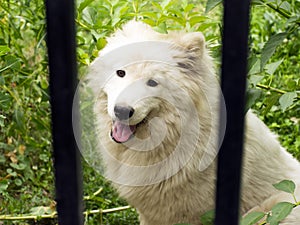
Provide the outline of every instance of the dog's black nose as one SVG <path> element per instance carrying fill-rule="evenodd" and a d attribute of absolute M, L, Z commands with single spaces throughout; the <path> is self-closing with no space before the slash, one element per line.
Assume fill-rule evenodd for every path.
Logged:
<path fill-rule="evenodd" d="M 120 120 L 126 120 L 130 118 L 134 113 L 134 109 L 132 107 L 128 106 L 122 106 L 116 105 L 114 108 L 114 112 L 116 117 Z"/>

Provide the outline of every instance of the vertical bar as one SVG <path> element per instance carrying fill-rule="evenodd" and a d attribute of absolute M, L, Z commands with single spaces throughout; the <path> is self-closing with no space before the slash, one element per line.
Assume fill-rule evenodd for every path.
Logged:
<path fill-rule="evenodd" d="M 243 149 L 244 113 L 247 66 L 249 21 L 249 14 L 250 0 L 224 0 L 224 15 L 223 20 L 224 26 L 222 42 L 223 42 L 222 55 L 222 71 L 221 86 L 225 101 L 227 114 L 227 120 L 225 136 L 218 156 L 217 185 L 216 202 L 216 212 L 215 225 L 237 225 L 239 220 L 240 186 Z M 225 122 L 221 120 L 221 125 Z"/>
<path fill-rule="evenodd" d="M 74 1 L 70 0 L 46 0 L 47 32 L 47 37 L 50 77 L 50 86 L 52 117 L 52 125 L 53 147 L 55 174 L 56 195 L 58 218 L 59 225 L 78 225 L 83 224 L 81 194 L 82 194 L 81 185 L 81 170 L 79 156 L 77 147 L 73 133 L 72 122 L 72 105 L 77 83 L 76 78 L 77 74 L 76 63 L 75 35 L 74 14 Z"/>

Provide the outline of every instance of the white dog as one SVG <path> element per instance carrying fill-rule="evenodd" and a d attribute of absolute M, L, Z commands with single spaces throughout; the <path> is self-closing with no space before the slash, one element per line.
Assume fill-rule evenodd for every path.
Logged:
<path fill-rule="evenodd" d="M 199 33 L 184 33 L 176 32 L 165 35 L 154 32 L 147 24 L 131 21 L 107 40 L 108 44 L 100 53 L 99 57 L 92 63 L 88 76 L 89 82 L 97 97 L 94 109 L 97 120 L 97 137 L 99 141 L 99 148 L 106 170 L 106 177 L 111 180 L 121 196 L 139 211 L 141 225 L 172 225 L 178 223 L 200 224 L 200 215 L 214 208 L 216 173 L 215 157 L 218 150 L 218 137 L 223 134 L 218 132 L 219 96 L 219 85 L 216 79 L 212 61 L 206 49 L 203 35 Z M 246 115 L 245 146 L 241 206 L 241 213 L 244 214 L 252 210 L 268 212 L 277 202 L 294 200 L 291 195 L 276 190 L 272 185 L 284 179 L 292 180 L 299 185 L 300 181 L 300 165 L 292 156 L 283 149 L 272 133 L 250 110 Z M 298 206 L 282 224 L 300 224 L 300 213 L 296 213 Z M 300 199 L 298 188 L 295 195 Z"/>

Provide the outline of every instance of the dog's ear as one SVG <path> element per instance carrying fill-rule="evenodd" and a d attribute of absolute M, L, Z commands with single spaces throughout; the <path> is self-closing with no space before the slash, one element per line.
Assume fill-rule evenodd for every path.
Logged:
<path fill-rule="evenodd" d="M 202 33 L 200 32 L 191 32 L 193 33 L 188 33 L 184 34 L 181 38 L 181 46 L 183 46 L 184 47 L 186 51 L 191 52 L 195 52 L 199 53 L 203 52 L 203 51 L 205 47 L 205 39 Z"/>
<path fill-rule="evenodd" d="M 190 70 L 194 70 L 193 69 L 198 60 L 202 60 L 203 56 L 207 54 L 207 51 L 205 45 L 205 39 L 202 33 L 198 32 L 194 32 L 192 33 L 186 33 L 179 37 L 179 39 L 177 43 L 180 45 L 180 52 L 182 53 L 175 56 L 174 55 L 174 59 L 177 61 L 177 65 L 181 68 Z"/>

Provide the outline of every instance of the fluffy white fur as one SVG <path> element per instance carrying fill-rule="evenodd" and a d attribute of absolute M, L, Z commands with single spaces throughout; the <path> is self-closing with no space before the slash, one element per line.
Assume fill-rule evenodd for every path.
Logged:
<path fill-rule="evenodd" d="M 138 210 L 140 217 L 141 225 L 171 225 L 185 222 L 194 225 L 200 225 L 199 216 L 204 213 L 214 208 L 215 185 L 216 179 L 215 173 L 216 165 L 215 160 L 211 163 L 217 148 L 219 100 L 218 84 L 214 77 L 213 63 L 206 49 L 202 33 L 187 33 L 176 32 L 165 35 L 154 32 L 150 27 L 140 22 L 131 21 L 107 40 L 108 44 L 91 66 L 88 77 L 97 97 L 95 112 L 97 119 L 99 146 L 106 168 L 106 176 L 114 181 L 114 185 L 122 197 Z M 252 210 L 267 211 L 279 201 L 293 201 L 292 197 L 288 194 L 275 190 L 273 184 L 285 179 L 293 180 L 299 187 L 300 179 L 300 165 L 280 144 L 264 123 L 250 111 L 246 114 L 245 148 L 241 204 L 241 213 L 244 214 Z M 142 140 L 146 138 L 150 140 L 146 145 L 140 145 L 121 143 L 116 143 L 109 135 L 113 126 L 113 121 L 117 120 L 113 108 L 119 101 L 134 108 L 134 113 L 128 122 L 131 126 L 140 123 L 136 128 L 135 135 Z M 170 43 L 171 48 L 151 53 L 161 57 L 168 63 L 159 63 L 143 61 L 143 56 L 150 53 L 138 48 L 131 51 L 122 52 L 122 47 L 146 41 L 161 41 Z M 178 150 L 178 157 L 161 167 L 150 167 L 171 156 L 179 141 L 183 142 Z M 300 214 L 296 208 L 282 224 L 300 224 Z M 174 98 L 174 104 L 154 96 L 168 93 Z M 189 120 L 191 106 L 196 108 L 198 120 L 194 121 Z M 149 87 L 144 83 L 149 79 L 153 79 L 159 82 L 158 87 Z M 126 72 L 126 76 L 121 78 L 114 74 L 122 66 Z M 161 138 L 161 132 L 166 133 L 162 141 L 151 146 L 151 142 Z M 202 170 L 198 168 L 204 159 L 208 167 Z M 140 169 L 129 170 L 127 165 L 140 166 Z M 187 161 L 183 160 L 188 153 L 196 146 Z M 150 151 L 138 151 L 138 148 L 154 148 Z M 157 181 L 156 176 L 165 176 L 166 179 Z M 300 192 L 298 187 L 295 195 L 300 199 Z M 113 57 L 109 57 L 110 52 L 119 52 Z M 183 92 L 188 94 L 191 101 L 187 101 Z M 183 130 L 186 134 L 183 139 L 179 139 Z M 108 74 L 113 74 L 110 78 L 102 78 Z M 180 112 L 184 112 L 184 121 Z M 137 185 L 143 181 L 146 185 Z M 160 120 L 151 120 L 154 118 L 160 118 Z M 143 169 L 148 166 L 151 170 Z M 133 63 L 138 60 L 142 63 Z M 197 133 L 197 137 L 192 136 Z"/>

